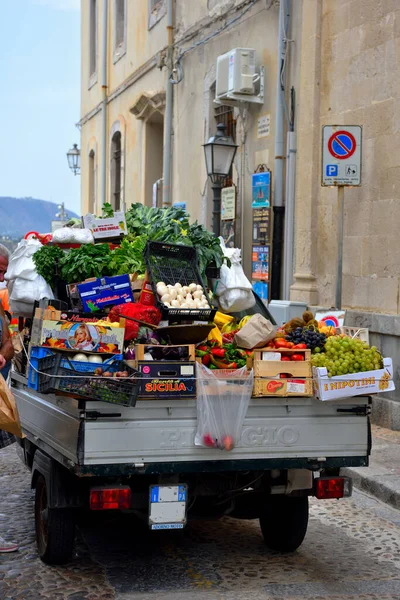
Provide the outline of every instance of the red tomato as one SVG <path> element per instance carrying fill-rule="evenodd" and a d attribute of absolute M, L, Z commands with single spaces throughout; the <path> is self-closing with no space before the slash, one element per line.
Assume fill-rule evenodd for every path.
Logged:
<path fill-rule="evenodd" d="M 281 361 L 291 361 L 291 358 L 288 356 L 281 356 Z"/>
<path fill-rule="evenodd" d="M 304 361 L 305 359 L 303 354 L 293 354 L 291 360 L 294 361 Z"/>

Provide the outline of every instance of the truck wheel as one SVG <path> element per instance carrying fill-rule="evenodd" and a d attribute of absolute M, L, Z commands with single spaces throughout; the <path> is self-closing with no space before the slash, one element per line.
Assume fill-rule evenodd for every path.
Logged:
<path fill-rule="evenodd" d="M 62 564 L 66 562 L 71 558 L 74 546 L 75 532 L 75 527 L 73 511 L 69 509 L 48 508 L 48 498 L 45 478 L 41 475 L 37 479 L 36 485 L 35 498 L 35 519 L 36 537 L 38 553 L 42 561 L 48 564 Z"/>
<path fill-rule="evenodd" d="M 309 510 L 308 505 L 308 497 L 271 496 L 266 505 L 260 518 L 260 526 L 266 545 L 270 548 L 282 552 L 293 552 L 302 544 L 307 530 Z"/>

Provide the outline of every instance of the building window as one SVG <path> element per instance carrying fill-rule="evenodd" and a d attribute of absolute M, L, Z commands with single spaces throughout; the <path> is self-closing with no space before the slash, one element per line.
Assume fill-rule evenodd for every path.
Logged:
<path fill-rule="evenodd" d="M 89 154 L 89 172 L 88 199 L 89 201 L 88 212 L 92 214 L 95 213 L 96 205 L 96 179 L 95 174 L 96 170 L 95 163 L 95 153 L 92 149 Z"/>
<path fill-rule="evenodd" d="M 112 137 L 111 146 L 111 203 L 114 210 L 121 210 L 121 203 L 122 161 L 121 132 L 117 130 Z"/>
<path fill-rule="evenodd" d="M 115 16 L 114 23 L 114 62 L 118 61 L 126 52 L 126 39 L 127 17 L 126 13 L 127 7 L 127 0 L 114 0 L 114 12 Z"/>
<path fill-rule="evenodd" d="M 164 132 L 164 119 L 162 114 L 155 110 L 152 115 L 145 121 L 145 151 L 144 155 L 145 163 L 145 195 L 144 204 L 148 206 L 162 206 L 162 186 L 160 186 L 160 181 L 163 176 L 163 154 Z"/>
<path fill-rule="evenodd" d="M 95 83 L 97 74 L 97 0 L 89 0 L 89 85 L 93 85 Z"/>
<path fill-rule="evenodd" d="M 166 0 L 148 0 L 148 13 L 149 11 L 148 28 L 150 29 L 156 24 L 165 16 L 167 7 L 166 6 Z"/>

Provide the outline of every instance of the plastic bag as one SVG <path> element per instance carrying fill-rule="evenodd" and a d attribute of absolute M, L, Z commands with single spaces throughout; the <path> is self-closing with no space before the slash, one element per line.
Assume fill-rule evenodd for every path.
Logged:
<path fill-rule="evenodd" d="M 8 280 L 13 280 L 19 277 L 26 280 L 34 280 L 37 275 L 35 266 L 32 258 L 36 251 L 42 247 L 42 245 L 37 239 L 22 239 L 16 249 L 11 255 L 5 279 Z"/>
<path fill-rule="evenodd" d="M 89 229 L 81 229 L 69 227 L 63 227 L 56 230 L 53 234 L 53 242 L 59 243 L 70 244 L 87 244 L 94 243 L 94 239 L 92 234 Z"/>
<path fill-rule="evenodd" d="M 235 447 L 240 440 L 244 420 L 247 413 L 250 398 L 252 394 L 254 379 L 253 370 L 248 371 L 246 367 L 236 370 L 211 370 L 201 364 L 196 363 L 197 383 L 197 430 L 194 445 L 230 451 Z"/>
<path fill-rule="evenodd" d="M 46 282 L 43 277 L 36 273 L 35 279 L 31 280 L 17 278 L 14 282 L 11 294 L 9 297 L 10 307 L 14 301 L 29 303 L 33 304 L 36 300 L 40 300 L 47 297 L 49 299 L 53 297 L 53 293 L 50 287 Z"/>
<path fill-rule="evenodd" d="M 218 298 L 220 306 L 224 312 L 239 312 L 247 310 L 255 305 L 255 299 L 250 281 L 245 276 L 241 263 L 241 250 L 237 248 L 226 248 L 224 241 L 220 238 L 221 245 L 224 256 L 231 261 L 231 268 L 224 264 L 222 265 L 220 271 L 220 278 L 214 283 L 215 293 Z"/>
<path fill-rule="evenodd" d="M 158 325 L 161 320 L 161 312 L 156 307 L 148 306 L 138 303 L 126 303 L 120 305 L 114 306 L 111 310 L 108 316 L 111 322 L 118 322 L 122 314 L 152 325 Z M 125 328 L 125 340 L 129 341 L 137 338 L 139 334 L 140 324 L 127 318 Z"/>

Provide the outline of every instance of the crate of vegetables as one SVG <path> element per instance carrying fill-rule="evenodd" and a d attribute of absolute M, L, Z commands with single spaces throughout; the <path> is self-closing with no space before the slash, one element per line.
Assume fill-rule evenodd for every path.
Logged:
<path fill-rule="evenodd" d="M 213 307 L 205 285 L 201 277 L 198 265 L 196 248 L 188 246 L 154 242 L 149 241 L 146 248 L 145 259 L 147 270 L 149 274 L 152 288 L 157 304 L 161 311 L 164 319 L 174 322 L 193 320 L 200 321 L 212 321 L 217 309 Z"/>
<path fill-rule="evenodd" d="M 313 391 L 312 378 L 311 351 L 306 348 L 274 348 L 268 347 L 255 350 L 253 358 L 248 360 L 248 365 L 254 368 L 255 381 L 253 394 L 255 397 L 276 396 L 312 396 Z"/>
<path fill-rule="evenodd" d="M 51 388 L 55 391 L 62 392 L 81 399 L 101 401 L 131 407 L 135 406 L 138 395 L 141 374 L 136 370 L 130 367 L 125 361 L 114 359 L 106 365 L 94 365 L 93 373 L 78 371 L 67 358 L 62 359 L 60 354 L 52 372 Z M 65 365 L 65 361 L 70 364 Z"/>
<path fill-rule="evenodd" d="M 212 370 L 235 370 L 246 366 L 249 359 L 251 359 L 253 353 L 251 351 L 238 348 L 233 344 L 224 344 L 220 345 L 216 340 L 209 340 L 196 346 L 196 360 L 200 363 Z"/>

